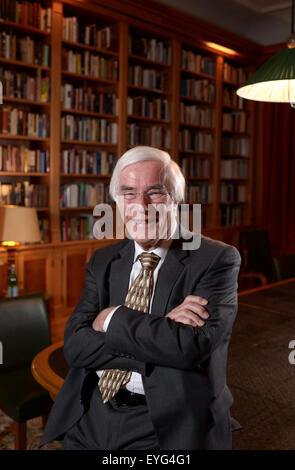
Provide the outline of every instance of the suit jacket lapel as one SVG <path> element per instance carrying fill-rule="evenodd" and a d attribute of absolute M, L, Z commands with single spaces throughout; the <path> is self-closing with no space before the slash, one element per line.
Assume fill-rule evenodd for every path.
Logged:
<path fill-rule="evenodd" d="M 134 242 L 131 240 L 129 240 L 120 251 L 117 258 L 112 260 L 110 268 L 109 283 L 110 305 L 124 305 L 126 295 L 128 291 L 129 280 L 134 258 Z"/>
<path fill-rule="evenodd" d="M 152 305 L 151 314 L 160 316 L 164 316 L 166 312 L 166 308 L 170 295 L 173 291 L 174 285 L 183 270 L 188 259 L 188 255 L 187 251 L 182 249 L 181 246 L 183 239 L 175 239 L 172 243 L 168 251 L 167 255 L 159 273 Z"/>

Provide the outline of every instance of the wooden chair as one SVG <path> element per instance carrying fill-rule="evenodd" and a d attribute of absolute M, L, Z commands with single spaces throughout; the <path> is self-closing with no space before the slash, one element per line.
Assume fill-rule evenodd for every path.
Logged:
<path fill-rule="evenodd" d="M 270 282 L 274 281 L 273 265 L 272 260 L 270 243 L 267 231 L 241 231 L 239 238 L 239 249 L 242 259 L 242 263 L 239 278 L 239 290 L 241 291 L 264 285 Z"/>
<path fill-rule="evenodd" d="M 38 352 L 51 344 L 49 323 L 45 304 L 42 294 L 5 299 L 0 299 L 0 340 L 2 345 L 3 357 L 0 367 L 0 409 L 15 421 L 15 450 L 26 449 L 26 421 L 39 416 L 43 416 L 43 425 L 53 403 L 48 393 L 36 382 L 31 373 L 31 361 Z"/>
<path fill-rule="evenodd" d="M 295 254 L 290 254 L 292 255 L 283 255 L 277 256 L 273 258 L 273 262 L 275 275 L 275 281 L 279 281 L 290 278 L 295 277 Z"/>

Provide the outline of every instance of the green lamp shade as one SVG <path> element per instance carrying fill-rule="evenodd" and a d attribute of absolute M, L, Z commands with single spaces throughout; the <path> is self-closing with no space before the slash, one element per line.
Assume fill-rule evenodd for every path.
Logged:
<path fill-rule="evenodd" d="M 291 48 L 286 48 L 278 52 L 257 70 L 237 91 L 238 96 L 256 101 L 274 102 L 283 103 L 295 103 L 295 47 Z"/>

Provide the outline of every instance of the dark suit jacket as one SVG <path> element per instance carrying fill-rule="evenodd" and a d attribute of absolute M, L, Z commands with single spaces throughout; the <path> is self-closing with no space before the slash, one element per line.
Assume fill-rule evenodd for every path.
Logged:
<path fill-rule="evenodd" d="M 52 408 L 40 445 L 55 439 L 61 439 L 65 433 L 82 415 L 88 404 L 91 391 L 98 381 L 95 369 L 124 368 L 139 372 L 142 376 L 148 406 L 161 449 L 231 449 L 231 438 L 229 410 L 233 400 L 226 383 L 227 352 L 232 328 L 237 311 L 237 279 L 240 263 L 240 255 L 235 248 L 221 242 L 202 236 L 199 250 L 182 250 L 182 239 L 173 241 L 160 271 L 153 300 L 151 315 L 122 306 L 114 314 L 106 333 L 93 331 L 91 325 L 98 312 L 109 306 L 123 305 L 128 288 L 129 278 L 134 256 L 134 241 L 126 239 L 98 250 L 92 256 L 86 268 L 85 286 L 80 300 L 66 326 L 64 351 L 70 370 Z M 174 321 L 164 316 L 182 302 L 188 294 L 198 295 L 208 299 L 207 309 L 210 315 L 204 326 L 195 328 Z M 98 426 L 104 426 L 98 420 Z"/>

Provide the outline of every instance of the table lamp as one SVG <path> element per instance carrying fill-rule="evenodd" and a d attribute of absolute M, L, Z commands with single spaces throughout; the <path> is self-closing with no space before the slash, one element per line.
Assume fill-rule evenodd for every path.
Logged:
<path fill-rule="evenodd" d="M 0 241 L 3 246 L 7 247 L 8 253 L 8 273 L 12 265 L 15 264 L 15 250 L 17 246 L 23 243 L 33 243 L 40 242 L 41 240 L 40 230 L 38 220 L 36 208 L 18 206 L 8 205 L 6 206 L 0 206 Z"/>

